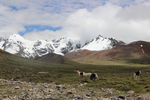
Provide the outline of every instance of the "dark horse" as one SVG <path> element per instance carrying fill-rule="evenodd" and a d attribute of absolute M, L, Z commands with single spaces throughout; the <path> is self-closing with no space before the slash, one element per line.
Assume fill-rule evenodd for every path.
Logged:
<path fill-rule="evenodd" d="M 92 73 L 90 76 L 91 81 L 92 80 L 94 80 L 98 79 L 98 75 L 96 73 Z"/>
<path fill-rule="evenodd" d="M 141 70 L 138 70 L 136 73 L 135 71 L 133 75 L 135 80 L 139 79 L 141 75 Z"/>

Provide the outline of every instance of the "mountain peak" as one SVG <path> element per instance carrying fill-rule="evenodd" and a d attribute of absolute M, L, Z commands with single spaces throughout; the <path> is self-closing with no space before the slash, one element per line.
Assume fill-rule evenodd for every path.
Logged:
<path fill-rule="evenodd" d="M 25 40 L 21 35 L 17 34 L 13 34 L 11 35 L 10 35 L 8 39 L 10 40 L 17 41 L 21 41 Z"/>
<path fill-rule="evenodd" d="M 125 42 L 114 40 L 116 39 L 111 38 L 107 38 L 102 36 L 103 35 L 98 35 L 97 37 L 93 39 L 89 42 L 88 42 L 83 46 L 84 47 L 80 49 L 95 51 L 99 51 L 109 49 L 114 47 L 118 45 L 121 45 Z"/>
<path fill-rule="evenodd" d="M 10 37 L 21 37 L 21 35 L 17 34 L 14 34 L 10 35 Z"/>

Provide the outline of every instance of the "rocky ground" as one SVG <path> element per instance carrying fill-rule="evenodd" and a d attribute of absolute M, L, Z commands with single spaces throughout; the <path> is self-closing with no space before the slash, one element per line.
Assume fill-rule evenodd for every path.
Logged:
<path fill-rule="evenodd" d="M 132 90 L 125 94 L 119 91 L 113 89 L 107 88 L 108 89 L 101 88 L 103 89 L 98 89 L 88 88 L 86 87 L 87 83 L 75 85 L 71 85 L 61 84 L 63 85 L 52 83 L 33 83 L 29 82 L 13 81 L 8 80 L 0 79 L 0 100 L 150 100 L 150 94 L 140 94 L 140 95 L 135 93 Z"/>

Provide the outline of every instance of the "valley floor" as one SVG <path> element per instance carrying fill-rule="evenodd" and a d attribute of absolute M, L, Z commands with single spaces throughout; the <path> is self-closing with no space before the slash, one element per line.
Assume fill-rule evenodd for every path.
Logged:
<path fill-rule="evenodd" d="M 6 54 L 8 53 L 2 53 L 0 57 L 0 100 L 108 100 L 108 98 L 116 98 L 119 96 L 121 98 L 129 98 L 126 100 L 150 100 L 150 64 L 135 64 L 129 63 L 123 64 L 119 62 L 119 64 L 112 61 L 107 62 L 101 61 L 101 64 L 87 64 L 85 63 L 83 64 L 71 61 L 68 61 L 63 64 L 58 64 L 43 62 L 38 61 L 30 59 L 25 59 L 17 56 Z M 77 69 L 86 72 L 94 72 L 98 74 L 99 80 L 92 81 L 88 79 L 83 79 L 79 77 L 75 71 Z M 133 80 L 133 73 L 138 70 L 142 70 L 142 74 L 139 80 Z M 111 99 L 116 100 L 118 99 Z"/>
<path fill-rule="evenodd" d="M 85 85 L 89 84 L 87 83 L 86 83 L 75 85 L 57 84 L 55 83 L 38 83 L 28 82 L 16 81 L 12 81 L 8 80 L 0 79 L 0 100 L 150 100 L 150 94 L 137 94 L 133 92 L 135 91 L 129 91 L 125 94 L 117 90 L 109 88 L 94 89 L 92 88 L 85 88 Z"/>

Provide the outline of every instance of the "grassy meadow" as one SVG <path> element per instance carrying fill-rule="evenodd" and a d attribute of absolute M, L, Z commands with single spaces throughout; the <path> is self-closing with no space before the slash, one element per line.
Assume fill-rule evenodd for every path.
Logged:
<path fill-rule="evenodd" d="M 6 54 L 1 54 L 0 57 L 0 78 L 7 79 L 11 79 L 24 81 L 33 82 L 46 82 L 51 83 L 49 82 L 54 82 L 58 84 L 76 84 L 85 83 L 83 82 L 89 83 L 84 87 L 87 88 L 95 88 L 99 89 L 104 88 L 113 88 L 122 91 L 126 92 L 130 90 L 134 90 L 137 93 L 150 93 L 150 64 L 136 64 L 129 62 L 128 64 L 127 61 L 119 60 L 114 61 L 112 60 L 108 61 L 104 60 L 94 60 L 96 61 L 88 60 L 83 62 L 78 60 L 79 63 L 67 60 L 64 64 L 56 64 L 48 63 L 37 61 L 30 59 L 26 59 L 12 55 Z M 78 75 L 73 70 L 78 69 L 82 71 L 89 72 L 96 72 L 99 76 L 99 80 L 91 81 L 91 80 L 79 78 Z M 133 72 L 137 71 L 138 70 L 142 70 L 142 75 L 140 79 L 138 80 L 133 80 Z M 91 61 L 93 63 L 88 63 Z"/>

